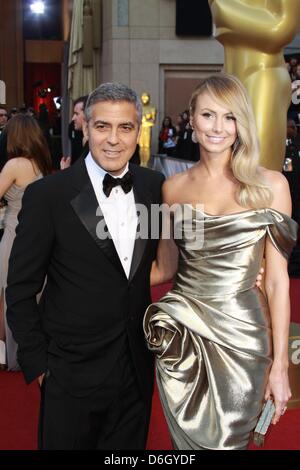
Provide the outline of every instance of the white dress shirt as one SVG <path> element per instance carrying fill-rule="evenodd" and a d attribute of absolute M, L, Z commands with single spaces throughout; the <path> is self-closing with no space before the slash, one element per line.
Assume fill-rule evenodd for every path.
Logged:
<path fill-rule="evenodd" d="M 106 224 L 127 277 L 129 276 L 134 247 L 138 221 L 133 190 L 125 194 L 121 186 L 114 187 L 108 198 L 103 191 L 103 181 L 104 177 L 107 172 L 96 163 L 89 152 L 85 160 L 87 170 L 95 193 Z M 122 178 L 128 170 L 128 163 L 123 172 L 116 177 Z"/>

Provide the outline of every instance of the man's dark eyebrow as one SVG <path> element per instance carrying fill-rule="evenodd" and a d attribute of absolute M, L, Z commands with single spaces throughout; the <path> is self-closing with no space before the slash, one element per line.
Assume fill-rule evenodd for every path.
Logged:
<path fill-rule="evenodd" d="M 133 123 L 130 121 L 125 121 L 127 122 L 122 122 L 118 124 L 118 127 L 123 126 L 128 126 L 132 128 L 134 128 L 135 127 Z M 112 125 L 110 123 L 102 120 L 98 120 L 94 122 L 94 125 L 98 125 L 99 124 L 108 126 Z"/>
<path fill-rule="evenodd" d="M 101 120 L 98 120 L 94 122 L 94 125 L 100 124 L 105 125 L 111 125 L 109 123 Z"/>
<path fill-rule="evenodd" d="M 135 127 L 133 123 L 129 121 L 128 122 L 124 122 L 119 124 L 119 126 L 129 126 L 129 127 L 133 128 Z"/>

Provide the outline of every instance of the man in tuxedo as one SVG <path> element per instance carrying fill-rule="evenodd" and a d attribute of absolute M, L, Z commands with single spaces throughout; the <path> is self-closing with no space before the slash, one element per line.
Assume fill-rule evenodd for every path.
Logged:
<path fill-rule="evenodd" d="M 27 383 L 38 378 L 41 388 L 41 404 L 39 430 L 39 449 L 145 449 L 149 421 L 153 383 L 153 360 L 145 345 L 142 324 L 144 312 L 150 301 L 150 269 L 156 254 L 157 239 L 135 237 L 139 230 L 136 203 L 142 204 L 150 211 L 151 204 L 160 204 L 163 175 L 128 163 L 135 150 L 138 139 L 142 113 L 142 107 L 135 92 L 121 84 L 110 83 L 101 85 L 89 95 L 85 111 L 84 132 L 89 141 L 90 152 L 85 159 L 80 159 L 70 168 L 32 184 L 25 192 L 16 237 L 11 254 L 6 295 L 8 323 L 19 346 L 18 358 Z M 36 303 L 36 295 L 43 289 L 40 303 Z"/>

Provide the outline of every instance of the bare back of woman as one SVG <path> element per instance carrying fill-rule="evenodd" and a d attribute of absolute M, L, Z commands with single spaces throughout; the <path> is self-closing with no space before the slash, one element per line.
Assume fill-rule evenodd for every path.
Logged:
<path fill-rule="evenodd" d="M 17 355 L 17 346 L 6 323 L 6 314 L 5 291 L 7 283 L 7 277 L 9 258 L 15 235 L 15 230 L 18 223 L 18 215 L 22 206 L 22 200 L 24 192 L 29 185 L 38 179 L 51 172 L 51 159 L 48 147 L 44 138 L 42 132 L 37 123 L 33 118 L 23 115 L 18 115 L 10 120 L 6 126 L 7 136 L 7 151 L 9 159 L 3 168 L 0 174 L 0 198 L 4 198 L 7 203 L 4 221 L 4 233 L 0 245 L 0 369 L 18 370 Z"/>
<path fill-rule="evenodd" d="M 42 176 L 40 171 L 35 162 L 26 158 L 20 157 L 9 160 L 3 169 L 0 175 L 0 195 L 6 199 L 7 203 L 7 207 L 4 222 L 5 231 L 1 241 L 0 250 L 1 269 L 0 276 L 0 366 L 3 370 L 8 364 L 9 369 L 15 370 L 17 368 L 16 359 L 16 345 L 10 355 L 9 348 L 6 352 L 5 344 L 8 340 L 10 344 L 14 344 L 13 341 L 9 341 L 9 331 L 8 333 L 5 317 L 5 312 L 6 308 L 4 295 L 6 286 L 6 280 L 9 256 L 15 234 L 15 228 L 17 224 L 17 216 L 21 208 L 22 198 L 26 187 L 37 179 Z"/>

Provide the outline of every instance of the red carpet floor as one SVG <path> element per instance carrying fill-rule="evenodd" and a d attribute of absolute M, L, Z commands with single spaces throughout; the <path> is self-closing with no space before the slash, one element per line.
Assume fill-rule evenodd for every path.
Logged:
<path fill-rule="evenodd" d="M 0 372 L 0 450 L 36 450 L 36 441 L 39 399 L 39 390 L 36 383 L 26 387 L 21 373 L 14 373 Z M 272 426 L 271 431 L 267 438 L 264 450 L 300 450 L 300 409 L 288 410 L 277 426 Z M 154 392 L 153 407 L 148 442 L 148 450 L 170 450 L 172 447 L 162 410 L 158 398 L 157 391 Z M 292 320 L 300 324 L 300 279 L 292 279 L 291 286 Z M 170 286 L 163 285 L 153 290 L 153 300 L 158 300 Z M 250 450 L 258 449 L 251 445 Z"/>

